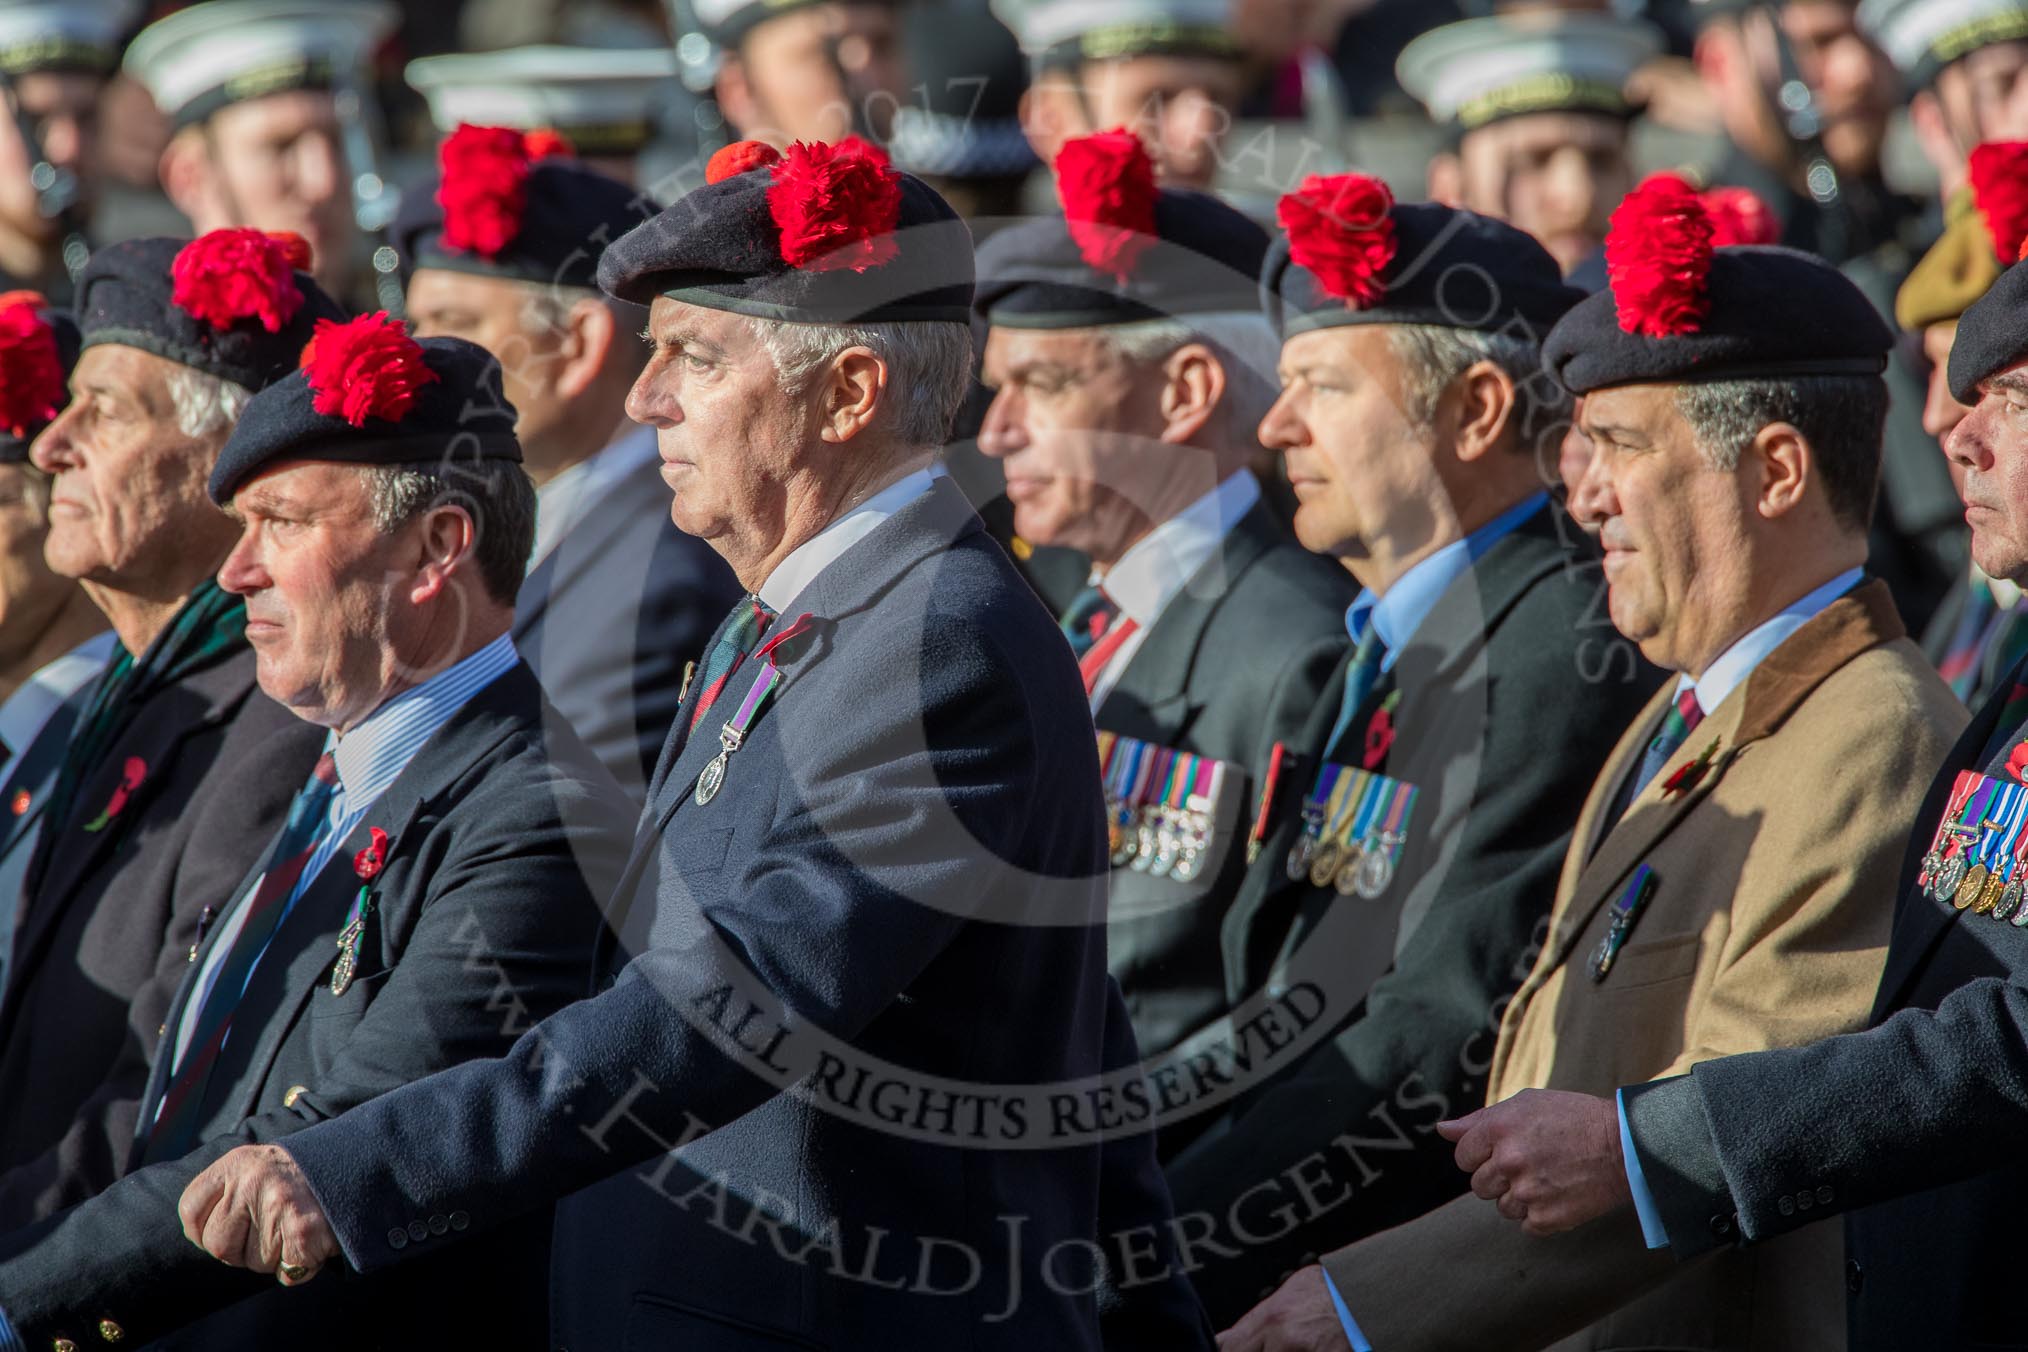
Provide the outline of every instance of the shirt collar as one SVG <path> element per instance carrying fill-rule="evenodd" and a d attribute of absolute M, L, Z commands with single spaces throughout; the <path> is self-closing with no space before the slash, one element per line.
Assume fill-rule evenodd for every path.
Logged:
<path fill-rule="evenodd" d="M 385 701 L 354 728 L 341 736 L 333 732 L 326 741 L 335 763 L 347 816 L 357 815 L 379 798 L 425 743 L 473 697 L 520 660 L 509 636 L 503 635 L 443 671 Z"/>
<path fill-rule="evenodd" d="M 659 456 L 655 427 L 637 424 L 588 458 L 566 468 L 536 489 L 537 511 L 535 537 L 530 560 L 531 568 L 543 560 L 582 517 L 619 482 Z"/>
<path fill-rule="evenodd" d="M 1686 687 L 1696 690 L 1698 705 L 1709 716 L 1730 694 L 1747 680 L 1756 666 L 1797 631 L 1861 581 L 1864 569 L 1852 568 L 1825 583 L 1735 641 L 1695 681 L 1686 674 L 1678 678 L 1677 695 Z"/>
<path fill-rule="evenodd" d="M 1547 505 L 1547 493 L 1538 491 L 1458 540 L 1454 541 L 1413 564 L 1382 596 L 1364 588 L 1346 612 L 1347 630 L 1355 641 L 1361 638 L 1370 622 L 1386 650 L 1381 669 L 1391 669 L 1395 659 L 1452 584 L 1499 541 Z"/>
<path fill-rule="evenodd" d="M 113 653 L 117 638 L 110 630 L 89 639 L 41 667 L 0 706 L 0 736 L 11 753 L 10 760 L 17 760 L 29 747 L 59 707 L 102 670 Z"/>
<path fill-rule="evenodd" d="M 1099 581 L 1108 599 L 1144 630 L 1152 626 L 1169 603 L 1216 554 L 1225 537 L 1261 498 L 1260 484 L 1250 471 L 1243 469 L 1233 473 L 1178 513 L 1155 526 L 1121 556 Z"/>
<path fill-rule="evenodd" d="M 785 613 L 800 594 L 817 575 L 896 512 L 925 493 L 944 472 L 939 464 L 909 473 L 830 523 L 823 530 L 797 547 L 774 568 L 757 593 L 762 602 L 778 614 Z"/>

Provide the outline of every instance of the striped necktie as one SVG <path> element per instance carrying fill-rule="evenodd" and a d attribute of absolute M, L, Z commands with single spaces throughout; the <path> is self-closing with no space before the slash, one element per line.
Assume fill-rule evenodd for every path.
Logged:
<path fill-rule="evenodd" d="M 723 691 L 730 678 L 756 646 L 777 615 L 756 596 L 749 595 L 736 605 L 696 678 L 703 683 L 698 702 L 688 726 L 693 730 Z"/>
<path fill-rule="evenodd" d="M 194 1146 L 203 1115 L 204 1091 L 230 1031 L 235 1012 L 255 966 L 286 912 L 286 904 L 328 827 L 329 807 L 339 784 L 334 758 L 327 751 L 317 761 L 310 781 L 296 797 L 283 830 L 277 838 L 229 952 L 215 970 L 184 1053 L 164 1087 L 159 1113 L 149 1131 L 144 1157 L 149 1161 L 178 1158 Z M 165 1040 L 157 1055 L 174 1055 L 174 1040 Z"/>
<path fill-rule="evenodd" d="M 1626 806 L 1630 807 L 1646 785 L 1661 769 L 1702 721 L 1704 713 L 1697 699 L 1694 687 L 1686 687 L 1665 716 L 1657 735 L 1649 744 L 1636 776 L 1630 783 Z"/>
<path fill-rule="evenodd" d="M 1099 589 L 1091 588 L 1099 596 L 1099 605 L 1086 613 L 1085 623 L 1089 638 L 1082 647 L 1073 638 L 1073 650 L 1079 654 L 1079 665 L 1084 686 L 1088 695 L 1092 694 L 1105 670 L 1128 640 L 1138 631 L 1138 624 L 1133 618 L 1123 615 L 1116 604 Z"/>
<path fill-rule="evenodd" d="M 1350 766 L 1356 762 L 1349 749 L 1341 744 L 1348 734 L 1357 713 L 1371 693 L 1381 673 L 1387 650 L 1370 618 L 1348 664 L 1340 709 L 1326 744 L 1325 761 Z"/>
<path fill-rule="evenodd" d="M 1060 618 L 1059 623 L 1075 655 L 1081 659 L 1111 624 L 1117 608 L 1098 585 L 1089 585 L 1076 596 Z"/>

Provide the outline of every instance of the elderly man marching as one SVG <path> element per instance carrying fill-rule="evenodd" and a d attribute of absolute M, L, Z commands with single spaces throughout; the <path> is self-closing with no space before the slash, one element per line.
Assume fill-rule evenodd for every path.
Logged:
<path fill-rule="evenodd" d="M 461 339 L 415 341 L 381 313 L 318 329 L 301 371 L 250 402 L 210 479 L 210 494 L 245 526 L 219 577 L 244 598 L 263 691 L 331 735 L 262 862 L 229 898 L 179 988 L 140 1110 L 135 1172 L 83 1206 L 4 1243 L 0 1304 L 41 1339 L 135 1337 L 160 1348 L 356 1348 L 361 1328 L 380 1323 L 411 1343 L 471 1341 L 495 1348 L 541 1345 L 549 1243 L 546 1211 L 388 1274 L 292 1293 L 211 1262 L 184 1239 L 173 1206 L 184 1185 L 214 1159 L 244 1141 L 273 1140 L 449 1064 L 506 1051 L 522 1028 L 581 995 L 603 898 L 625 860 L 634 805 L 557 717 L 507 635 L 533 524 L 533 497 L 493 357 Z M 107 1300 L 110 1273 L 156 1273 L 150 1299 Z M 250 1293 L 256 1297 L 155 1341 L 207 1302 Z M 494 1281 L 501 1292 L 485 1301 L 445 1301 L 444 1291 Z"/>
<path fill-rule="evenodd" d="M 1857 287 L 1819 260 L 1784 248 L 1711 248 L 1704 205 L 1679 178 L 1648 181 L 1618 211 L 1606 246 L 1613 288 L 1578 305 L 1548 336 L 1545 357 L 1565 387 L 1584 396 L 1583 423 L 1597 447 L 1583 495 L 1600 506 L 1612 622 L 1676 678 L 1627 729 L 1591 792 L 1558 885 L 1549 941 L 1501 1018 L 1485 1102 L 1536 1088 L 1598 1092 L 1735 1052 L 1792 1044 L 1859 1025 L 1874 992 L 1891 917 L 1884 902 L 1924 785 L 1964 721 L 1961 708 L 1901 628 L 1883 582 L 1863 579 L 1868 514 L 1878 480 L 1889 334 Z M 1737 1349 L 1832 1352 L 1843 1345 L 1845 1293 L 1837 1233 L 1823 1226 L 1757 1251 L 1681 1267 L 1640 1244 L 1649 1216 L 1628 1214 L 1552 1245 L 1521 1234 L 1483 1197 L 1464 1196 L 1422 1218 L 1335 1252 L 1295 1276 L 1224 1339 L 1232 1350 L 1378 1348 Z M 1442 1293 L 1409 1290 L 1408 1277 L 1439 1266 L 1452 1275 Z"/>
<path fill-rule="evenodd" d="M 316 321 L 342 315 L 309 276 L 302 240 L 229 229 L 194 240 L 131 240 L 96 253 L 79 283 L 81 352 L 71 378 L 73 401 L 38 437 L 30 453 L 51 484 L 46 560 L 57 574 L 78 579 L 117 632 L 121 648 L 82 708 L 48 803 L 19 907 L 13 956 L 0 1004 L 0 1100 L 10 1105 L 0 1142 L 0 1228 L 18 1224 L 92 1194 L 120 1175 L 135 1132 L 135 1112 L 170 1001 L 189 964 L 188 956 L 276 830 L 317 753 L 315 733 L 258 690 L 243 603 L 212 580 L 237 534 L 204 493 L 217 454 L 252 393 L 293 370 Z"/>
<path fill-rule="evenodd" d="M 677 523 L 712 542 L 751 592 L 726 620 L 677 717 L 614 908 L 622 939 L 601 951 L 602 992 L 540 1023 L 507 1053 L 401 1087 L 287 1139 L 226 1154 L 182 1195 L 185 1230 L 216 1256 L 298 1283 L 337 1259 L 367 1275 L 446 1249 L 561 1199 L 551 1273 L 551 1342 L 576 1347 L 719 1345 L 756 1338 L 844 1347 L 1097 1348 L 1099 1193 L 1116 1179 L 1102 1134 L 1060 1130 L 1050 1093 L 1092 1083 L 1120 1010 L 1103 962 L 1105 847 L 1097 762 L 1084 692 L 1062 634 L 933 463 L 968 378 L 973 259 L 965 228 L 932 191 L 852 144 L 740 149 L 716 178 L 608 249 L 600 285 L 650 308 L 654 351 L 628 407 L 657 430 Z M 1180 1325 L 1156 1343 L 1193 1346 L 1197 1306 L 1171 1272 Z M 1139 1137 L 1138 1174 L 1149 1179 L 1153 1153 Z M 148 1278 L 129 1270 L 104 1295 Z"/>
<path fill-rule="evenodd" d="M 1356 590 L 1340 568 L 1303 550 L 1271 514 L 1249 465 L 1260 455 L 1256 426 L 1272 399 L 1273 333 L 1258 309 L 1258 276 L 1268 238 L 1239 211 L 1201 193 L 1157 189 L 1151 156 L 1130 131 L 1070 140 L 1056 160 L 1066 212 L 999 231 L 981 250 L 978 310 L 989 326 L 982 377 L 995 392 L 979 435 L 980 451 L 1002 462 L 1022 539 L 1082 551 L 1093 563 L 1088 585 L 1061 618 L 1079 660 L 1099 735 L 1115 842 L 1107 950 L 1144 1054 L 1157 1055 L 1212 1024 L 1231 1008 L 1219 932 L 1247 869 L 1280 869 L 1247 847 L 1258 801 L 1345 655 L 1344 613 Z"/>

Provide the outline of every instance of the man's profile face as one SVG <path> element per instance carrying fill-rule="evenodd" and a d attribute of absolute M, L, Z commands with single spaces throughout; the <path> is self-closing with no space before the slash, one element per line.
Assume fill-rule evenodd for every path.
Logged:
<path fill-rule="evenodd" d="M 244 530 L 218 574 L 221 587 L 246 598 L 246 634 L 257 657 L 257 678 L 264 693 L 306 720 L 328 727 L 348 727 L 376 707 L 393 677 L 390 612 L 403 603 L 413 561 L 422 555 L 413 523 L 385 536 L 375 525 L 368 472 L 360 466 L 301 461 L 263 472 L 234 493 L 233 510 Z"/>
<path fill-rule="evenodd" d="M 1856 7 L 1847 0 L 1792 0 L 1781 7 L 1780 22 L 1801 77 L 1815 98 L 1825 154 L 1843 174 L 1871 175 L 1877 171 L 1889 120 L 1896 105 L 1898 86 L 1888 59 L 1864 37 L 1856 22 Z"/>
<path fill-rule="evenodd" d="M 2019 582 L 2028 576 L 2028 363 L 2023 361 L 1982 381 L 1977 402 L 1945 439 L 1945 450 L 1960 469 L 1959 487 L 1972 537 L 1972 560 L 1989 575 Z"/>
<path fill-rule="evenodd" d="M 1509 223 L 1537 238 L 1568 274 L 1602 246 L 1611 213 L 1634 184 L 1624 120 L 1590 113 L 1542 112 L 1506 118 L 1464 133 L 1458 151 L 1462 206 Z"/>
<path fill-rule="evenodd" d="M 783 141 L 834 142 L 864 127 L 885 141 L 898 100 L 906 96 L 906 68 L 894 12 L 888 4 L 836 3 L 810 6 L 762 21 L 742 40 L 737 57 L 754 107 L 743 117 L 742 134 Z"/>
<path fill-rule="evenodd" d="M 1947 124 L 1963 152 L 1985 141 L 2028 138 L 2028 41 L 2010 41 L 1984 46 L 1949 64 L 1937 74 L 1933 89 Z"/>
<path fill-rule="evenodd" d="M 1185 448 L 1163 442 L 1157 387 L 1141 366 L 1121 356 L 1098 329 L 1038 330 L 995 326 L 987 336 L 981 379 L 995 393 L 977 438 L 980 451 L 1002 463 L 1016 531 L 1032 543 L 1080 549 L 1102 559 L 1114 559 L 1149 525 L 1149 504 L 1164 499 L 1166 486 L 1180 473 L 1190 473 L 1196 458 Z M 1215 486 L 1216 471 L 1205 466 L 1202 492 Z"/>
<path fill-rule="evenodd" d="M 40 242 L 54 241 L 62 231 L 62 222 L 42 215 L 38 191 L 29 179 L 37 157 L 78 177 L 80 211 L 88 216 L 96 187 L 91 172 L 97 125 L 97 100 L 104 83 L 99 76 L 78 73 L 30 72 L 15 77 L 11 85 L 13 106 L 0 110 L 0 227 Z M 32 150 L 21 134 L 15 109 L 28 124 L 38 145 Z"/>
<path fill-rule="evenodd" d="M 72 402 L 36 439 L 31 452 L 36 466 L 52 476 L 45 555 L 50 568 L 62 576 L 105 584 L 112 590 L 144 594 L 187 572 L 194 541 L 230 538 L 230 529 L 208 497 L 205 487 L 224 434 L 194 437 L 182 431 L 168 383 L 184 367 L 159 356 L 119 344 L 99 344 L 82 352 L 71 378 Z"/>
<path fill-rule="evenodd" d="M 178 134 L 203 138 L 202 173 L 189 209 L 196 234 L 233 226 L 300 233 L 312 246 L 313 274 L 326 291 L 342 292 L 352 268 L 358 236 L 351 192 L 351 174 L 332 96 L 324 91 L 291 91 L 233 103 L 217 111 L 201 126 Z"/>

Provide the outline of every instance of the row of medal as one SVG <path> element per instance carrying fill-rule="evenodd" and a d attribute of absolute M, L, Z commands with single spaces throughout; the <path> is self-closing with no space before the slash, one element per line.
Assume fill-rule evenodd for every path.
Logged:
<path fill-rule="evenodd" d="M 1199 877 L 1208 862 L 1219 795 L 1231 769 L 1225 762 L 1100 730 L 1097 737 L 1106 804 L 1112 865 L 1188 883 Z"/>
<path fill-rule="evenodd" d="M 1408 824 L 1418 792 L 1416 786 L 1369 771 L 1325 763 L 1302 810 L 1303 831 L 1289 853 L 1285 866 L 1291 881 L 1307 877 L 1314 887 L 1332 886 L 1340 895 L 1378 898 L 1393 880 L 1408 831 Z"/>
<path fill-rule="evenodd" d="M 1955 780 L 1949 802 L 1929 852 L 1925 855 L 1918 883 L 1928 895 L 1955 908 L 2028 928 L 2028 839 L 2028 786 L 1962 770 Z"/>

